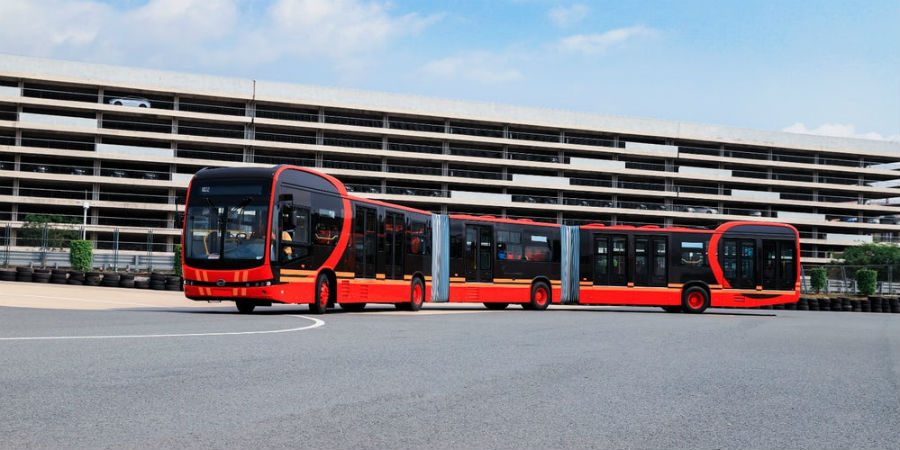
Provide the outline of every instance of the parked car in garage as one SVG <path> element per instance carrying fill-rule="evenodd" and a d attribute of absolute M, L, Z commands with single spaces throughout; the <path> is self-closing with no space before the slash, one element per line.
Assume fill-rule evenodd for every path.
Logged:
<path fill-rule="evenodd" d="M 113 105 L 122 106 L 140 107 L 145 108 L 150 108 L 151 104 L 149 100 L 145 98 L 141 97 L 133 96 L 126 96 L 122 97 L 114 97 L 109 99 L 108 103 Z"/>

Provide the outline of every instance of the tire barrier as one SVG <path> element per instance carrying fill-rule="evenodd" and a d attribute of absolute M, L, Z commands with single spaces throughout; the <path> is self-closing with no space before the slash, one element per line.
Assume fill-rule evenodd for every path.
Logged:
<path fill-rule="evenodd" d="M 50 283 L 57 284 L 67 284 L 67 278 L 68 274 L 67 271 L 59 269 L 52 269 L 50 277 Z"/>
<path fill-rule="evenodd" d="M 120 272 L 105 272 L 91 271 L 87 272 L 57 269 L 24 267 L 17 267 L 13 269 L 0 269 L 0 281 L 12 281 L 110 287 L 145 289 L 177 291 L 183 291 L 183 277 L 156 272 L 149 273 L 149 277 L 136 279 L 134 273 Z M 847 296 L 831 297 L 802 295 L 796 303 L 779 304 L 759 307 L 754 309 L 778 310 L 853 312 L 864 312 L 900 314 L 900 296 L 871 296 L 867 298 L 855 298 Z"/>
<path fill-rule="evenodd" d="M 38 283 L 49 283 L 50 279 L 50 269 L 34 269 L 32 275 L 32 281 Z"/>
<path fill-rule="evenodd" d="M 168 276 L 166 279 L 165 288 L 166 290 L 177 291 L 183 291 L 183 281 L 181 277 L 177 276 Z"/>
<path fill-rule="evenodd" d="M 16 281 L 21 282 L 31 282 L 33 278 L 33 269 L 29 267 L 16 267 Z"/>

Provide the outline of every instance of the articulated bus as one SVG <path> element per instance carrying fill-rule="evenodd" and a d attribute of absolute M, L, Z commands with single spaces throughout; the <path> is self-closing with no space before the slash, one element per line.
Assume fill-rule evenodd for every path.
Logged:
<path fill-rule="evenodd" d="M 290 166 L 267 168 L 201 169 L 190 182 L 185 217 L 183 263 L 186 297 L 200 301 L 232 300 L 244 314 L 273 303 L 308 303 L 311 312 L 319 314 L 336 304 L 349 311 L 362 310 L 367 303 L 391 303 L 401 309 L 418 310 L 425 301 L 482 303 L 489 309 L 500 309 L 516 303 L 527 309 L 542 310 L 552 303 L 661 306 L 667 311 L 699 313 L 709 307 L 748 307 L 794 302 L 799 298 L 799 236 L 790 225 L 752 222 L 729 222 L 713 230 L 591 225 L 577 227 L 485 216 L 443 215 L 351 196 L 337 179 L 313 170 Z"/>

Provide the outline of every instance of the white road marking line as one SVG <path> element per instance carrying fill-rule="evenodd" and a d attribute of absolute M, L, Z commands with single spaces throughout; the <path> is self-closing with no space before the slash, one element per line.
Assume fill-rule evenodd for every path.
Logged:
<path fill-rule="evenodd" d="M 10 337 L 0 338 L 0 341 L 23 341 L 46 340 L 64 340 L 87 339 L 117 339 L 140 338 L 188 337 L 213 336 L 240 335 L 267 334 L 283 333 L 313 329 L 323 326 L 325 322 L 319 319 L 314 318 L 301 315 L 287 315 L 290 317 L 295 317 L 313 321 L 313 324 L 308 326 L 285 329 L 257 331 L 233 332 L 195 333 L 169 334 L 131 335 L 82 336 L 48 336 L 26 337 Z"/>
<path fill-rule="evenodd" d="M 159 306 L 161 305 L 146 304 L 142 303 L 126 302 L 112 301 L 98 300 L 84 299 L 72 297 L 48 296 L 28 294 L 14 294 L 14 296 L 19 297 L 26 297 L 39 298 L 52 299 L 93 303 L 116 304 L 138 306 L 145 306 L 150 307 Z"/>

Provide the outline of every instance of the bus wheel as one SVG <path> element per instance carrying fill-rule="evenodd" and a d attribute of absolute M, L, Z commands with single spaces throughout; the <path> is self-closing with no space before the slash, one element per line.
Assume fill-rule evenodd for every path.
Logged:
<path fill-rule="evenodd" d="M 682 308 L 684 312 L 696 314 L 702 312 L 709 307 L 709 296 L 706 290 L 699 286 L 692 286 L 684 291 L 682 295 Z"/>
<path fill-rule="evenodd" d="M 239 312 L 243 314 L 248 314 L 253 312 L 256 306 L 253 302 L 245 300 L 236 300 L 236 306 Z"/>
<path fill-rule="evenodd" d="M 366 303 L 341 303 L 340 305 L 342 309 L 351 312 L 359 312 L 364 310 Z"/>
<path fill-rule="evenodd" d="M 330 297 L 331 291 L 331 285 L 330 280 L 326 274 L 322 273 L 318 276 L 316 283 L 315 301 L 309 305 L 310 314 L 323 314 L 326 312 Z"/>
<path fill-rule="evenodd" d="M 683 311 L 681 306 L 663 306 L 661 307 L 665 312 L 672 313 L 680 313 Z"/>
<path fill-rule="evenodd" d="M 506 308 L 510 304 L 508 303 L 493 303 L 485 302 L 484 305 L 487 309 L 494 310 L 502 310 Z"/>
<path fill-rule="evenodd" d="M 425 289 L 424 284 L 420 278 L 413 278 L 411 287 L 410 300 L 405 309 L 412 311 L 419 311 L 424 303 L 425 298 Z"/>
<path fill-rule="evenodd" d="M 545 310 L 551 302 L 551 292 L 549 287 L 546 282 L 540 281 L 534 283 L 531 290 L 530 302 L 522 304 L 524 309 L 533 310 Z"/>

